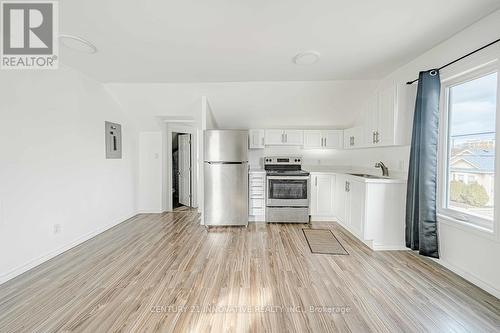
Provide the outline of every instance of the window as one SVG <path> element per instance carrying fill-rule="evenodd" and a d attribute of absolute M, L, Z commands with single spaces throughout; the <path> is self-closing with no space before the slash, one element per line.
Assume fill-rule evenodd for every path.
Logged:
<path fill-rule="evenodd" d="M 468 184 L 476 182 L 476 177 L 473 175 L 469 174 L 467 177 L 467 182 Z"/>
<path fill-rule="evenodd" d="M 492 230 L 493 226 L 494 202 L 495 152 L 497 97 L 498 83 L 497 72 L 491 72 L 478 77 L 457 80 L 444 86 L 446 99 L 445 108 L 447 123 L 447 131 L 445 139 L 446 147 L 443 184 L 444 190 L 441 211 L 444 214 L 464 222 L 480 226 Z"/>

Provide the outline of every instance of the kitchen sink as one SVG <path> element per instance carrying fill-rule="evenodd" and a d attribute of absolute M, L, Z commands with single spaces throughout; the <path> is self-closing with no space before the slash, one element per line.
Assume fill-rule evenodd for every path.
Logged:
<path fill-rule="evenodd" d="M 360 177 L 372 179 L 387 179 L 388 177 L 379 176 L 367 174 L 359 173 L 349 173 L 349 175 Z"/>

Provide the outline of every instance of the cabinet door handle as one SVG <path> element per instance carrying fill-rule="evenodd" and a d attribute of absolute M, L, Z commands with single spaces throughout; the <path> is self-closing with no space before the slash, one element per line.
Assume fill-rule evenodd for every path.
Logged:
<path fill-rule="evenodd" d="M 285 133 L 285 142 L 288 142 L 287 135 L 287 133 Z"/>
<path fill-rule="evenodd" d="M 327 139 L 325 136 L 324 141 L 324 147 L 328 146 L 327 145 Z"/>
<path fill-rule="evenodd" d="M 315 178 L 315 186 L 317 186 L 317 175 Z"/>
<path fill-rule="evenodd" d="M 262 145 L 263 147 L 265 143 L 264 138 L 263 136 L 261 140 L 262 141 Z"/>
<path fill-rule="evenodd" d="M 374 145 L 375 141 L 375 131 L 372 131 L 372 142 Z"/>
<path fill-rule="evenodd" d="M 282 133 L 281 138 L 281 142 L 284 143 L 285 142 L 284 137 L 284 133 Z"/>
<path fill-rule="evenodd" d="M 377 130 L 376 135 L 376 143 L 379 143 L 380 141 L 380 137 L 379 139 L 380 134 Z"/>

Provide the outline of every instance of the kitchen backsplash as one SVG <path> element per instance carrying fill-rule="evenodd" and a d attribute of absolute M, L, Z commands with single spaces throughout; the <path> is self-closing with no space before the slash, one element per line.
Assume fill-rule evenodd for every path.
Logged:
<path fill-rule="evenodd" d="M 264 156 L 301 156 L 303 160 L 303 165 L 320 165 L 341 167 L 345 167 L 353 169 L 361 169 L 375 173 L 379 173 L 381 170 L 374 167 L 375 163 L 381 161 L 387 165 L 391 173 L 391 176 L 405 178 L 407 174 L 410 146 L 386 147 L 347 150 L 317 149 L 303 149 L 300 147 L 279 147 L 267 147 L 263 149 L 249 150 L 249 159 L 250 167 L 256 169 L 263 168 L 263 160 Z"/>

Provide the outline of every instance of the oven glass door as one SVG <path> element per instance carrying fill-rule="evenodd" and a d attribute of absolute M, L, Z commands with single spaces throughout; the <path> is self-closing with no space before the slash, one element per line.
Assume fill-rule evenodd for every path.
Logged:
<path fill-rule="evenodd" d="M 274 178 L 268 177 L 268 185 L 267 202 L 268 206 L 308 206 L 308 178 L 301 178 L 299 179 L 290 177 L 286 178 Z"/>

